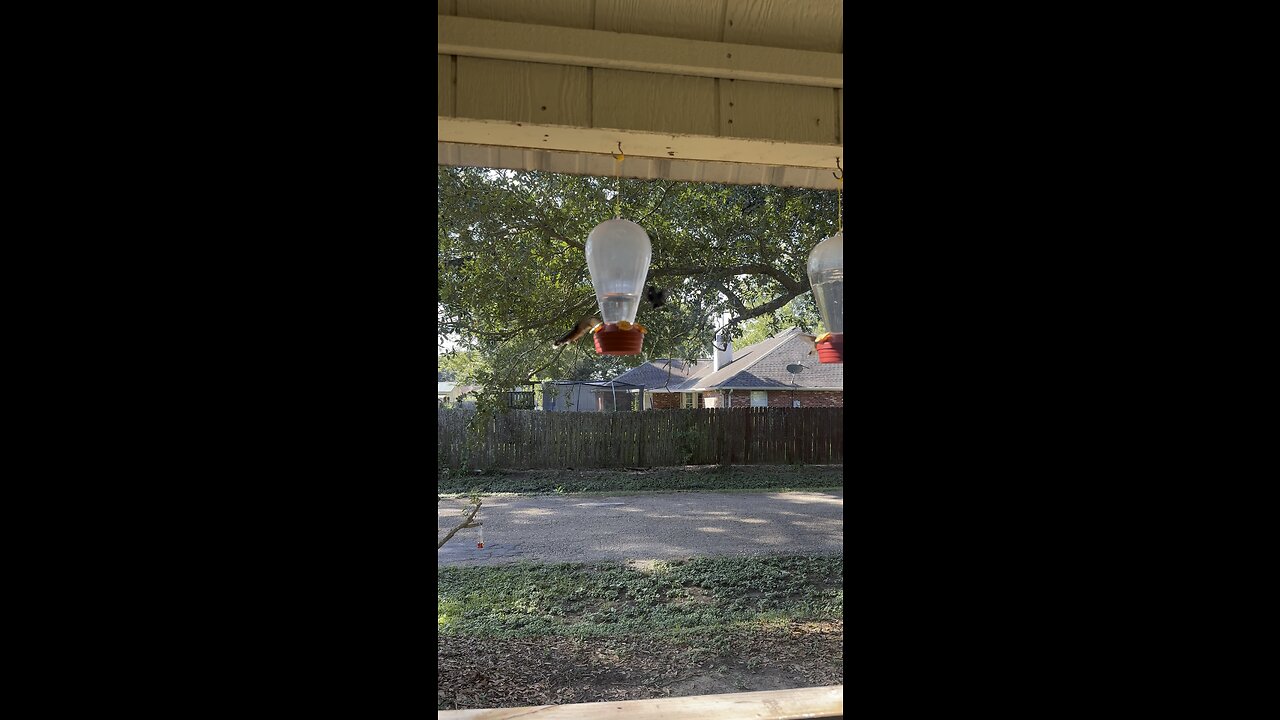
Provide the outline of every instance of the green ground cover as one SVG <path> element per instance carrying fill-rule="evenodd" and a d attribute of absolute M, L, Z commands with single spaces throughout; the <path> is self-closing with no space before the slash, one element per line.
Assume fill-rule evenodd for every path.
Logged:
<path fill-rule="evenodd" d="M 518 563 L 492 566 L 439 568 L 438 613 L 439 705 L 440 709 L 499 707 L 804 687 L 843 683 L 842 657 L 843 567 L 840 556 L 739 557 L 696 558 L 685 561 L 575 564 Z"/>
<path fill-rule="evenodd" d="M 821 489 L 843 489 L 843 466 L 797 465 L 759 465 L 755 466 L 695 466 L 656 468 L 641 470 L 512 470 L 483 474 L 442 471 L 438 472 L 438 493 L 455 494 L 472 492 L 532 494 L 641 491 L 648 492 Z"/>

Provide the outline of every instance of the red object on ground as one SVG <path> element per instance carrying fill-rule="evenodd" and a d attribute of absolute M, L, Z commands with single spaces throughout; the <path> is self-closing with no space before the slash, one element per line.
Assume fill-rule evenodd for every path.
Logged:
<path fill-rule="evenodd" d="M 484 543 L 482 542 L 477 542 L 477 548 L 479 549 L 483 549 L 484 545 Z"/>
<path fill-rule="evenodd" d="M 816 345 L 818 352 L 820 362 L 824 364 L 843 363 L 843 333 L 838 334 L 832 334 L 829 339 Z"/>
<path fill-rule="evenodd" d="M 639 354 L 643 345 L 644 333 L 634 328 L 625 331 L 617 329 L 616 324 L 607 324 L 594 333 L 594 341 L 596 349 L 599 354 L 612 355 L 632 355 Z"/>

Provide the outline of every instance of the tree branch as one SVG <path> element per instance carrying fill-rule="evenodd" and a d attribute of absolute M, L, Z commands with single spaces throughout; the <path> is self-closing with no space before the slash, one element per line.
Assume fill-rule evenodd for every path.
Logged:
<path fill-rule="evenodd" d="M 664 189 L 662 196 L 649 212 L 635 222 L 640 224 L 662 206 L 666 198 L 669 191 L 676 181 L 670 181 Z"/>
<path fill-rule="evenodd" d="M 591 304 L 597 300 L 593 294 L 578 301 L 567 309 L 560 315 L 549 316 L 549 319 L 499 331 L 489 331 L 460 319 L 439 322 L 438 327 L 441 332 L 454 333 L 466 333 L 491 340 L 499 340 L 509 338 L 512 334 L 532 330 L 543 328 L 558 324 L 564 324 L 563 314 L 575 315 L 575 319 L 590 310 Z"/>
<path fill-rule="evenodd" d="M 708 283 L 713 287 L 721 292 L 727 299 L 734 310 L 740 314 L 748 312 L 748 310 L 738 296 L 730 290 L 726 284 L 719 280 L 709 280 Z"/>
<path fill-rule="evenodd" d="M 775 279 L 794 296 L 801 294 L 809 289 L 809 282 L 807 276 L 798 282 L 786 274 L 770 265 L 762 263 L 749 263 L 726 267 L 702 266 L 675 266 L 652 270 L 648 277 L 673 276 L 697 276 L 726 277 L 738 275 L 765 275 Z"/>
<path fill-rule="evenodd" d="M 789 302 L 804 292 L 788 292 L 764 304 L 748 309 L 737 296 L 722 283 L 717 281 L 710 281 L 709 284 L 719 290 L 725 295 L 736 314 L 724 326 L 728 328 L 737 325 L 746 320 L 770 313 L 785 306 Z"/>
<path fill-rule="evenodd" d="M 545 222 L 540 220 L 538 225 L 554 238 L 562 242 L 585 252 L 585 243 L 568 237 L 555 230 L 548 226 Z"/>
<path fill-rule="evenodd" d="M 447 533 L 438 543 L 438 550 L 452 538 L 456 532 L 465 527 L 477 527 L 479 523 L 472 523 L 473 518 L 480 508 L 482 500 L 477 497 L 476 503 L 468 515 L 466 515 L 463 521 Z"/>
<path fill-rule="evenodd" d="M 793 299 L 804 293 L 787 293 L 765 304 L 752 308 L 744 313 L 740 314 L 729 321 L 729 325 L 735 325 L 745 320 L 767 314 L 781 308 Z"/>
<path fill-rule="evenodd" d="M 760 263 L 749 263 L 720 268 L 710 266 L 674 266 L 653 270 L 649 277 L 662 276 L 702 276 L 709 285 L 723 294 L 736 314 L 725 326 L 731 327 L 749 319 L 770 313 L 784 306 L 794 298 L 810 290 L 810 284 L 807 275 L 798 282 L 771 265 Z M 764 275 L 775 278 L 787 291 L 770 302 L 748 309 L 740 298 L 718 279 L 744 275 Z"/>
<path fill-rule="evenodd" d="M 566 344 L 560 347 L 560 348 L 550 361 L 538 368 L 529 372 L 527 376 L 527 382 L 531 384 L 535 382 L 534 377 L 537 373 L 557 362 L 565 350 L 570 345 Z"/>

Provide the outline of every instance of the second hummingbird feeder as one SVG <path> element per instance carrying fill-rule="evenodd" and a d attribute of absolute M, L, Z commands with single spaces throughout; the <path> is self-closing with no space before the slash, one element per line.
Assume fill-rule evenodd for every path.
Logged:
<path fill-rule="evenodd" d="M 820 363 L 843 363 L 843 232 L 841 231 L 819 243 L 810 254 L 807 270 L 815 300 L 821 317 L 827 331 L 815 339 Z"/>
<path fill-rule="evenodd" d="M 598 353 L 609 355 L 633 355 L 640 354 L 646 329 L 635 321 L 651 257 L 651 246 L 649 238 L 639 224 L 625 219 L 615 218 L 597 225 L 589 234 L 585 247 L 586 260 L 601 312 L 601 323 L 594 328 L 594 343 Z"/>

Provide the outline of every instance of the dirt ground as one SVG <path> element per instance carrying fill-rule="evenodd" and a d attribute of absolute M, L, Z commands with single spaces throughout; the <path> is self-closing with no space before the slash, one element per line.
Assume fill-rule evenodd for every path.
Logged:
<path fill-rule="evenodd" d="M 843 683 L 843 622 L 830 622 L 793 622 L 784 627 L 759 628 L 706 638 L 622 637 L 597 638 L 547 637 L 508 639 L 483 639 L 470 636 L 438 636 L 438 709 L 467 709 L 628 700 L 835 685 Z"/>

